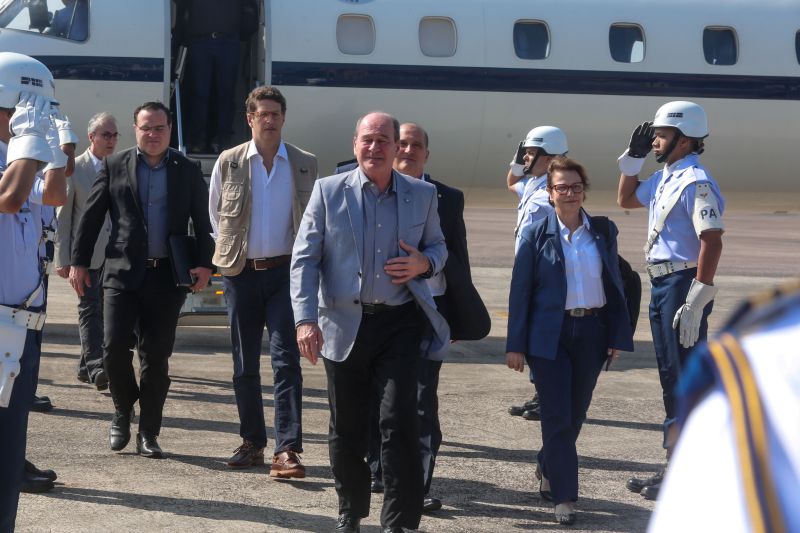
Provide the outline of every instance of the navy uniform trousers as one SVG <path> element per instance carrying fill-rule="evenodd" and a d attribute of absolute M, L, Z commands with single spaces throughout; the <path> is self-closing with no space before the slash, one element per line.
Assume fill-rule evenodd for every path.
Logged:
<path fill-rule="evenodd" d="M 552 360 L 528 355 L 526 359 L 528 365 L 534 368 L 535 383 L 539 396 L 541 415 L 542 448 L 537 458 L 543 474 L 550 482 L 552 496 L 555 503 L 576 501 L 578 496 L 578 467 L 576 443 L 588 410 L 596 382 L 607 356 L 607 334 L 602 315 L 578 317 L 565 316 L 561 329 L 556 357 Z"/>
<path fill-rule="evenodd" d="M 674 390 L 683 367 L 692 348 L 684 348 L 679 341 L 679 331 L 672 327 L 674 317 L 680 307 L 684 305 L 692 280 L 696 277 L 697 269 L 692 268 L 656 278 L 651 280 L 651 300 L 649 308 L 649 317 L 663 395 L 663 401 L 666 413 L 663 430 L 664 434 L 664 447 L 667 448 L 667 436 L 669 428 L 675 421 L 677 414 Z M 707 339 L 708 319 L 713 307 L 713 300 L 704 309 L 699 334 L 698 343 Z"/>

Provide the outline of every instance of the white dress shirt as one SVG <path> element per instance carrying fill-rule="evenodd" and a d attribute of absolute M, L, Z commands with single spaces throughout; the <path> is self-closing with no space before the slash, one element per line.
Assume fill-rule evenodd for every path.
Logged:
<path fill-rule="evenodd" d="M 103 164 L 103 160 L 96 157 L 91 150 L 87 150 L 91 161 L 96 172 L 97 173 L 99 174 Z"/>
<path fill-rule="evenodd" d="M 590 230 L 588 218 L 582 213 L 582 225 L 575 230 L 570 238 L 570 230 L 558 218 L 563 253 L 564 253 L 567 284 L 566 310 L 578 308 L 602 308 L 606 303 L 602 280 L 602 260 L 596 244 L 596 240 Z"/>
<path fill-rule="evenodd" d="M 280 143 L 279 148 L 273 159 L 271 171 L 267 172 L 261 156 L 258 152 L 254 142 L 250 141 L 246 155 L 250 166 L 252 205 L 250 224 L 248 230 L 247 258 L 257 258 L 272 257 L 291 254 L 293 242 L 292 208 L 293 196 L 292 172 L 284 142 Z M 216 238 L 218 233 L 219 215 L 217 207 L 220 198 L 221 180 L 218 160 L 212 172 L 210 187 L 210 215 L 212 227 L 212 237 Z"/>

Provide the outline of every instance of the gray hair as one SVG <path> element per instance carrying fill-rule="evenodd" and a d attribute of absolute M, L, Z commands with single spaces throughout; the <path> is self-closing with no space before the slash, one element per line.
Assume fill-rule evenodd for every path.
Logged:
<path fill-rule="evenodd" d="M 116 126 L 117 122 L 114 116 L 107 112 L 101 112 L 92 116 L 89 120 L 87 129 L 87 133 L 90 134 L 95 133 L 98 128 L 103 124 L 107 122 L 113 122 Z"/>

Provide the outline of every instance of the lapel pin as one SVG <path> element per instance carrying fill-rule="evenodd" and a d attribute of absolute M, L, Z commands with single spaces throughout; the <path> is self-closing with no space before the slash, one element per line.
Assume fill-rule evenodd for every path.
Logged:
<path fill-rule="evenodd" d="M 230 167 L 231 165 L 231 168 L 235 169 L 239 167 L 238 163 L 234 161 L 235 162 L 231 162 Z"/>

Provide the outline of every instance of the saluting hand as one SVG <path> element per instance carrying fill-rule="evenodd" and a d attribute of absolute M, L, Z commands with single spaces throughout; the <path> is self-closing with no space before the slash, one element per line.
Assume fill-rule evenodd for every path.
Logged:
<path fill-rule="evenodd" d="M 404 251 L 408 253 L 408 256 L 389 259 L 384 266 L 385 273 L 393 278 L 391 283 L 396 284 L 405 283 L 415 277 L 428 271 L 430 267 L 430 260 L 416 248 L 407 244 L 403 240 L 399 240 L 399 247 Z"/>

